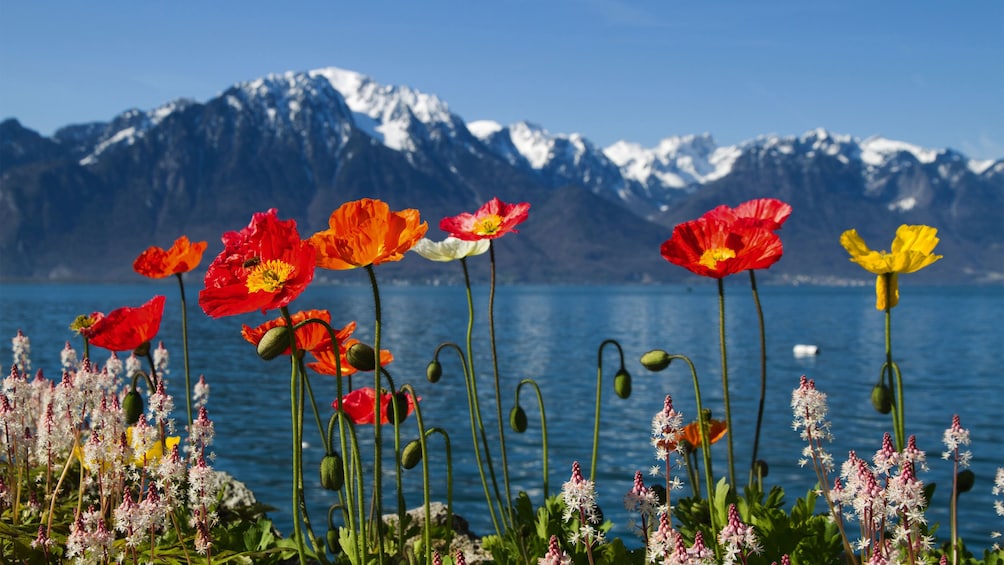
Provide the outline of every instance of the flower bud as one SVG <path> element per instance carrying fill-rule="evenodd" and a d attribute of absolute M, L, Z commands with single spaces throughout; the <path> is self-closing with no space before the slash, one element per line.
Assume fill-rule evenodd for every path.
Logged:
<path fill-rule="evenodd" d="M 373 371 L 376 366 L 375 356 L 373 348 L 365 344 L 358 342 L 349 347 L 346 353 L 346 357 L 350 365 L 354 368 L 360 371 Z"/>
<path fill-rule="evenodd" d="M 442 367 L 438 360 L 433 360 L 428 364 L 426 372 L 427 376 L 427 380 L 431 383 L 435 383 L 439 381 L 442 375 Z"/>
<path fill-rule="evenodd" d="M 975 480 L 975 473 L 970 469 L 964 469 L 957 474 L 957 492 L 961 494 L 969 491 L 973 488 Z"/>
<path fill-rule="evenodd" d="M 884 384 L 878 384 L 873 387 L 871 394 L 871 401 L 874 408 L 881 414 L 887 414 L 891 411 L 893 403 L 893 395 L 889 387 Z"/>
<path fill-rule="evenodd" d="M 144 357 L 148 355 L 150 350 L 150 341 L 145 341 L 134 349 L 133 352 L 137 357 Z"/>
<path fill-rule="evenodd" d="M 652 350 L 641 356 L 641 364 L 651 371 L 660 371 L 668 367 L 672 359 L 668 353 L 662 350 Z"/>
<path fill-rule="evenodd" d="M 329 551 L 336 556 L 342 552 L 339 536 L 339 528 L 328 528 L 326 535 L 326 540 Z"/>
<path fill-rule="evenodd" d="M 421 461 L 422 457 L 421 442 L 416 439 L 408 443 L 402 451 L 401 460 L 402 467 L 406 469 L 412 469 Z"/>
<path fill-rule="evenodd" d="M 122 408 L 126 421 L 127 425 L 131 426 L 137 422 L 142 414 L 144 409 L 144 403 L 141 394 L 133 387 L 125 396 L 122 402 Z"/>
<path fill-rule="evenodd" d="M 768 476 L 769 472 L 769 467 L 766 461 L 762 459 L 758 459 L 754 464 L 753 471 L 755 476 L 762 478 Z"/>
<path fill-rule="evenodd" d="M 615 375 L 614 380 L 614 389 L 617 395 L 622 399 L 626 399 L 630 396 L 632 389 L 631 375 L 624 369 L 620 369 Z"/>
<path fill-rule="evenodd" d="M 290 339 L 292 334 L 287 326 L 278 326 L 270 329 L 263 335 L 257 346 L 257 354 L 265 361 L 271 360 L 283 354 L 291 345 Z"/>
<path fill-rule="evenodd" d="M 340 490 L 344 483 L 344 477 L 343 460 L 339 454 L 333 452 L 325 455 L 322 459 L 320 465 L 320 480 L 323 488 L 334 491 Z"/>
<path fill-rule="evenodd" d="M 527 415 L 521 406 L 517 405 L 512 408 L 509 417 L 509 422 L 512 429 L 519 433 L 523 433 L 527 429 L 528 423 Z"/>
<path fill-rule="evenodd" d="M 408 415 L 408 396 L 404 391 L 399 391 L 394 394 L 394 399 L 388 403 L 386 410 L 387 416 L 389 422 L 398 424 L 404 421 Z M 396 411 L 395 408 L 395 399 L 396 401 Z"/>

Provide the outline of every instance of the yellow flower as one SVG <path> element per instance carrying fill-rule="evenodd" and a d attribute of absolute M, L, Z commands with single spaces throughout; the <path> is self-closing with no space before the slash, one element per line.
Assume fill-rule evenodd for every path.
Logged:
<path fill-rule="evenodd" d="M 841 244 L 851 256 L 850 260 L 858 264 L 870 272 L 878 275 L 876 283 L 877 309 L 882 310 L 894 307 L 898 302 L 898 274 L 915 272 L 939 260 L 943 257 L 932 253 L 938 242 L 937 229 L 926 225 L 901 225 L 897 230 L 890 252 L 870 250 L 855 229 L 846 230 L 840 237 Z M 890 301 L 886 305 L 887 295 Z M 886 288 L 887 283 L 892 288 Z"/>

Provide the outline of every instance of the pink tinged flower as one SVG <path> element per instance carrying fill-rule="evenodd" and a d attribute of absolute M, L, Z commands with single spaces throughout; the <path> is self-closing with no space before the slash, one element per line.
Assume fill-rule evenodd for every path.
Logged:
<path fill-rule="evenodd" d="M 564 483 L 562 489 L 562 496 L 566 506 L 564 514 L 564 520 L 568 520 L 575 514 L 584 512 L 589 519 L 597 516 L 597 509 L 595 501 L 595 492 L 593 482 L 583 478 L 579 464 L 576 460 L 572 466 L 572 472 L 570 480 Z"/>
<path fill-rule="evenodd" d="M 457 549 L 455 553 L 455 565 L 466 565 L 466 562 L 463 551 L 461 549 Z"/>
<path fill-rule="evenodd" d="M 683 431 L 683 415 L 674 409 L 671 396 L 667 395 L 664 400 L 664 408 L 654 416 L 652 422 L 652 433 L 651 444 L 656 450 L 656 459 L 665 460 L 673 452 L 680 449 L 680 441 Z"/>
<path fill-rule="evenodd" d="M 18 328 L 17 335 L 12 340 L 12 347 L 14 358 L 14 363 L 22 373 L 30 372 L 31 365 L 30 362 L 30 339 Z"/>
<path fill-rule="evenodd" d="M 538 565 L 571 565 L 572 561 L 571 557 L 560 548 L 557 536 L 551 535 L 549 542 L 549 548 L 547 553 L 542 557 L 538 559 Z"/>
<path fill-rule="evenodd" d="M 456 216 L 442 219 L 438 227 L 451 236 L 462 240 L 473 241 L 485 239 L 496 239 L 510 232 L 517 233 L 515 227 L 527 219 L 530 205 L 526 203 L 507 204 L 496 197 L 486 203 L 474 213 L 462 213 Z"/>
<path fill-rule="evenodd" d="M 198 407 L 204 407 L 208 401 L 208 399 L 210 388 L 205 379 L 204 375 L 200 375 L 199 379 L 193 388 L 193 406 Z"/>
<path fill-rule="evenodd" d="M 651 560 L 657 557 L 668 557 L 676 547 L 676 539 L 680 536 L 672 526 L 667 513 L 664 512 L 660 514 L 660 521 L 658 529 L 650 536 L 647 549 Z"/>
<path fill-rule="evenodd" d="M 961 426 L 959 415 L 953 415 L 951 426 L 945 430 L 943 437 L 943 442 L 946 447 L 946 451 L 942 455 L 943 459 L 949 459 L 954 456 L 958 458 L 960 466 L 967 467 L 971 457 L 971 452 L 967 451 L 959 451 L 960 447 L 970 445 L 970 436 L 969 431 Z"/>
<path fill-rule="evenodd" d="M 756 221 L 758 226 L 773 231 L 780 229 L 782 225 L 790 216 L 792 209 L 790 205 L 780 200 L 771 198 L 763 198 L 747 201 L 733 208 L 723 205 L 719 206 L 704 214 L 704 216 L 732 222 L 742 219 L 748 219 Z"/>
<path fill-rule="evenodd" d="M 728 512 L 728 521 L 719 534 L 718 539 L 726 552 L 724 561 L 725 565 L 730 565 L 740 560 L 745 563 L 745 556 L 751 553 L 760 553 L 761 548 L 753 527 L 742 522 L 735 504 L 730 504 Z"/>
<path fill-rule="evenodd" d="M 215 435 L 213 422 L 208 417 L 207 409 L 203 406 L 198 409 L 198 417 L 193 421 L 190 436 L 190 443 L 197 448 L 203 450 L 211 444 Z"/>
<path fill-rule="evenodd" d="M 642 473 L 636 470 L 633 487 L 625 496 L 624 503 L 626 509 L 630 512 L 638 512 L 644 517 L 654 516 L 659 506 L 657 497 L 653 491 L 644 484 Z"/>
<path fill-rule="evenodd" d="M 882 446 L 880 450 L 876 452 L 873 461 L 877 473 L 884 474 L 895 468 L 899 463 L 899 454 L 893 445 L 891 434 L 886 432 L 883 437 Z"/>
<path fill-rule="evenodd" d="M 688 552 L 691 558 L 695 560 L 699 563 L 704 563 L 708 562 L 714 558 L 714 549 L 707 547 L 704 541 L 704 536 L 702 531 L 698 530 L 695 534 L 695 541 Z"/>

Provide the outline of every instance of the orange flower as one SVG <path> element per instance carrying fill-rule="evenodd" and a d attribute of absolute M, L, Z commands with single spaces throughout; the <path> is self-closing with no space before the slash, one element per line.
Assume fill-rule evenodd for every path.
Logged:
<path fill-rule="evenodd" d="M 301 351 L 328 351 L 332 350 L 330 334 L 323 325 L 316 323 L 309 323 L 295 329 L 297 348 Z M 247 325 L 243 325 L 242 336 L 250 343 L 257 346 L 266 332 L 273 328 L 286 325 L 284 319 L 278 318 L 265 323 L 253 328 Z M 292 324 L 295 326 L 308 319 L 320 319 L 330 324 L 331 318 L 330 312 L 326 310 L 309 310 L 295 313 L 291 317 Z M 351 322 L 343 328 L 336 331 L 336 338 L 339 343 L 344 342 L 356 328 L 356 322 Z M 287 356 L 290 352 L 288 347 L 282 354 Z"/>
<path fill-rule="evenodd" d="M 496 239 L 510 232 L 517 233 L 515 226 L 527 220 L 530 203 L 507 204 L 496 197 L 486 203 L 474 213 L 462 213 L 456 216 L 443 218 L 438 226 L 449 235 L 462 240 L 471 241 L 486 239 Z"/>
<path fill-rule="evenodd" d="M 332 213 L 329 219 L 329 229 L 315 233 L 308 241 L 317 251 L 316 263 L 318 267 L 335 270 L 344 270 L 401 260 L 406 252 L 425 235 L 429 224 L 420 221 L 419 211 L 415 209 L 406 209 L 399 212 L 392 212 L 387 204 L 380 200 L 366 198 L 345 203 Z"/>
<path fill-rule="evenodd" d="M 156 296 L 140 307 L 125 307 L 114 310 L 106 315 L 96 311 L 89 317 L 94 322 L 88 327 L 80 327 L 79 332 L 93 345 L 113 351 L 130 351 L 151 340 L 156 336 L 161 322 L 165 300 L 165 296 Z"/>
<path fill-rule="evenodd" d="M 208 242 L 203 241 L 192 244 L 184 235 L 175 240 L 174 244 L 168 249 L 152 246 L 141 253 L 134 261 L 133 268 L 137 273 L 152 278 L 161 278 L 191 271 L 200 263 Z"/>
<path fill-rule="evenodd" d="M 699 424 L 696 420 L 685 426 L 681 437 L 694 449 L 701 447 L 702 443 Z M 727 426 L 725 422 L 714 419 L 710 419 L 708 429 L 708 437 L 711 444 L 715 443 L 724 437 L 727 432 Z"/>
<path fill-rule="evenodd" d="M 247 227 L 237 232 L 225 232 L 222 237 L 224 248 L 207 269 L 204 288 L 199 294 L 199 304 L 207 315 L 214 317 L 242 314 L 256 310 L 264 311 L 286 306 L 308 287 L 314 276 L 315 251 L 307 242 L 300 239 L 294 220 L 279 220 L 275 208 L 263 213 L 255 213 Z"/>
<path fill-rule="evenodd" d="M 337 411 L 340 403 L 346 415 L 356 424 L 372 424 L 376 421 L 374 417 L 375 393 L 373 388 L 367 387 L 354 390 L 342 397 L 341 403 L 336 399 L 331 405 Z M 387 413 L 391 403 L 391 394 L 387 392 L 382 392 L 380 400 L 381 412 L 381 424 L 389 423 Z M 414 409 L 415 402 L 410 394 L 403 393 L 407 403 L 407 414 L 411 414 Z"/>
<path fill-rule="evenodd" d="M 318 361 L 306 364 L 308 367 L 318 373 L 327 375 L 338 376 L 338 367 L 335 360 L 334 352 L 331 348 L 320 350 L 312 350 L 311 354 Z M 348 376 L 354 374 L 359 371 L 350 365 L 346 357 L 347 350 L 355 344 L 360 342 L 356 339 L 348 339 L 343 341 L 339 333 L 339 353 L 340 357 L 339 362 L 341 370 L 341 376 Z M 380 356 L 380 365 L 384 366 L 392 362 L 395 359 L 389 350 L 382 349 Z"/>

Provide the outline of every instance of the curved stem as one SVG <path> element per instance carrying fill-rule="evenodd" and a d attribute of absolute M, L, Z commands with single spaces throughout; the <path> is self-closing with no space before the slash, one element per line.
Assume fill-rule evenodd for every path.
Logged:
<path fill-rule="evenodd" d="M 531 379 L 522 379 L 516 389 L 516 405 L 519 406 L 519 393 L 521 388 L 524 384 L 528 384 L 534 388 L 536 394 L 540 417 L 542 433 L 542 463 L 543 485 L 543 496 L 545 500 L 549 497 L 549 475 L 548 438 L 546 417 L 542 393 L 537 383 Z"/>
<path fill-rule="evenodd" d="M 192 411 L 192 394 L 190 374 L 189 351 L 187 325 L 187 307 L 183 281 L 181 273 L 176 273 L 179 286 L 182 316 L 182 331 L 183 349 L 185 380 L 185 390 L 188 424 L 190 430 L 193 422 Z"/>
<path fill-rule="evenodd" d="M 296 350 L 295 338 L 291 332 L 290 336 L 291 350 L 290 403 L 291 409 L 292 445 L 292 501 L 294 537 L 300 565 L 306 565 L 306 551 L 302 529 L 302 511 L 299 503 L 302 474 L 302 439 L 300 435 L 300 407 L 298 403 L 299 395 L 299 382 L 298 365 L 295 358 Z M 292 326 L 290 314 L 287 307 L 283 306 L 280 310 L 282 316 L 285 320 L 287 326 Z"/>
<path fill-rule="evenodd" d="M 379 358 L 381 331 L 381 305 L 379 291 L 374 269 L 372 265 L 367 265 L 366 269 L 370 279 L 374 300 L 375 319 L 374 334 L 374 348 L 377 369 L 374 373 L 374 451 L 373 494 L 374 508 L 373 515 L 375 520 L 380 520 L 382 515 L 382 441 L 380 409 L 381 408 L 380 379 L 381 375 Z M 383 564 L 383 527 L 376 527 L 379 562 Z"/>
<path fill-rule="evenodd" d="M 767 363 L 765 326 L 763 312 L 758 292 L 754 270 L 750 269 L 749 273 L 753 298 L 758 318 L 758 326 L 760 338 L 760 392 L 750 471 L 749 485 L 753 483 L 756 479 L 762 492 L 762 480 L 756 472 L 758 451 L 764 411 L 767 377 Z"/>
<path fill-rule="evenodd" d="M 734 429 L 732 425 L 730 399 L 728 381 L 728 375 L 726 345 L 725 310 L 724 286 L 723 279 L 719 278 L 718 283 L 719 305 L 719 325 L 723 397 L 727 429 L 727 442 L 729 479 L 731 487 L 736 489 L 733 444 Z"/>
<path fill-rule="evenodd" d="M 490 254 L 490 285 L 488 307 L 490 341 L 493 370 L 497 417 L 503 480 L 505 495 L 505 506 L 508 511 L 502 514 L 504 523 L 511 524 L 513 519 L 512 512 L 512 499 L 510 491 L 510 483 L 504 430 L 501 405 L 500 376 L 496 343 L 494 317 L 494 299 L 496 283 L 496 264 L 494 246 L 494 241 L 490 240 L 489 250 Z"/>
<path fill-rule="evenodd" d="M 600 421 L 602 381 L 602 356 L 603 348 L 607 345 L 613 345 L 617 348 L 620 358 L 620 368 L 624 369 L 624 356 L 623 351 L 620 345 L 616 340 L 610 339 L 605 339 L 599 346 L 597 352 L 597 377 L 594 422 L 593 445 L 590 472 L 590 481 L 595 481 L 598 452 Z"/>

